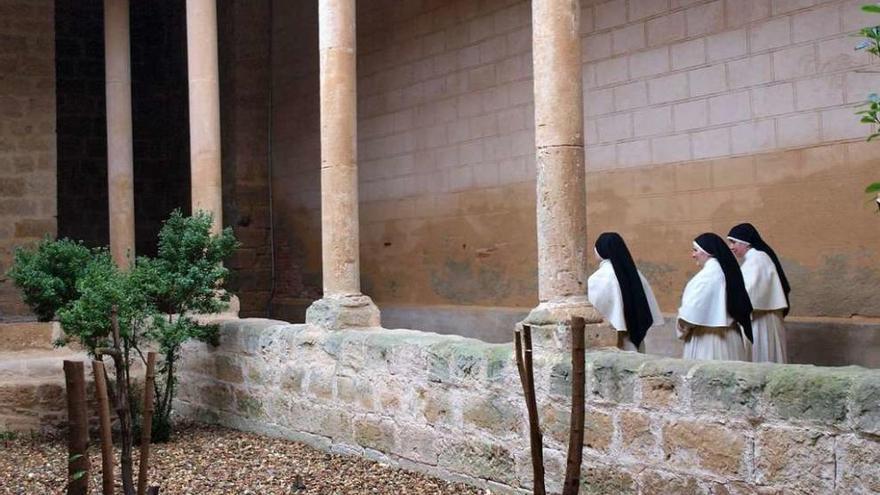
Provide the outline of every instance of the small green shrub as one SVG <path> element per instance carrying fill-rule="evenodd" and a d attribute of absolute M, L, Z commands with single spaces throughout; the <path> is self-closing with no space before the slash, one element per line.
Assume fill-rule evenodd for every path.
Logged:
<path fill-rule="evenodd" d="M 32 310 L 40 321 L 51 321 L 58 311 L 79 296 L 77 281 L 94 255 L 93 251 L 86 247 L 82 243 L 66 239 L 56 240 L 46 238 L 33 248 L 16 248 L 12 267 L 7 274 L 21 291 L 24 301 Z"/>
<path fill-rule="evenodd" d="M 214 344 L 217 340 L 217 325 L 201 325 L 192 315 L 216 313 L 226 309 L 230 296 L 224 285 L 230 271 L 221 263 L 239 246 L 230 228 L 216 235 L 211 233 L 212 215 L 202 211 L 188 218 L 176 209 L 160 230 L 157 258 L 139 257 L 131 271 L 120 270 L 105 249 L 91 250 L 79 243 L 67 240 L 54 241 L 46 239 L 34 248 L 17 250 L 10 276 L 25 294 L 25 302 L 46 321 L 57 315 L 66 335 L 63 345 L 72 340 L 79 342 L 90 354 L 95 355 L 100 347 L 112 347 L 111 310 L 116 307 L 120 333 L 124 380 L 129 382 L 129 403 L 136 407 L 140 398 L 133 394 L 128 374 L 132 359 L 146 360 L 146 346 L 157 349 L 160 354 L 155 385 L 156 404 L 152 434 L 153 441 L 164 441 L 170 437 L 172 404 L 176 385 L 175 366 L 179 359 L 182 345 L 192 338 Z"/>

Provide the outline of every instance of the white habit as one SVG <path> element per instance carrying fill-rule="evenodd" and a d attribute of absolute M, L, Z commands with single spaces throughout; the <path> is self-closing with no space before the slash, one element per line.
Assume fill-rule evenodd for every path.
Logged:
<path fill-rule="evenodd" d="M 746 288 L 754 310 L 752 316 L 752 331 L 753 335 L 752 358 L 753 362 L 770 362 L 787 363 L 785 327 L 783 321 L 783 311 L 788 305 L 776 267 L 771 258 L 764 252 L 751 247 L 746 252 L 742 261 L 741 268 Z"/>
<path fill-rule="evenodd" d="M 688 359 L 719 360 L 746 360 L 748 356 L 739 327 L 728 312 L 726 302 L 726 281 L 720 263 L 714 258 L 709 258 L 699 272 L 688 282 L 683 294 L 676 327 L 678 338 L 685 342 L 683 358 Z"/>
<path fill-rule="evenodd" d="M 620 286 L 615 273 L 612 262 L 605 258 L 600 264 L 598 269 L 588 278 L 588 297 L 591 303 L 603 316 L 619 333 L 619 347 L 623 350 L 645 352 L 644 340 L 638 349 L 630 339 L 626 326 L 623 300 Z M 662 325 L 664 320 L 653 292 L 650 285 L 639 270 L 639 275 L 653 319 L 652 327 Z"/>

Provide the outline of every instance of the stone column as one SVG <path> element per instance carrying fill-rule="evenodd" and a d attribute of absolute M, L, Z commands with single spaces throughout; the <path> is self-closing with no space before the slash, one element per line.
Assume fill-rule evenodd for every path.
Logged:
<path fill-rule="evenodd" d="M 539 305 L 532 310 L 524 323 L 541 326 L 554 327 L 567 321 L 573 315 L 583 316 L 588 324 L 601 322 L 601 317 L 591 306 L 586 296 L 587 259 L 586 214 L 586 195 L 584 153 L 583 97 L 580 26 L 580 2 L 576 0 L 532 0 L 532 13 L 536 159 L 537 177 L 537 217 L 539 288 Z M 616 335 L 608 335 L 599 345 L 616 345 Z"/>
<path fill-rule="evenodd" d="M 217 21 L 216 0 L 186 0 L 187 53 L 189 102 L 191 175 L 191 199 L 192 211 L 204 210 L 213 214 L 213 232 L 218 233 L 222 228 L 221 155 Z"/>
<path fill-rule="evenodd" d="M 357 154 L 356 36 L 356 0 L 319 0 L 320 101 L 321 151 L 321 184 L 323 297 L 308 308 L 306 316 L 307 322 L 334 329 L 350 327 L 374 327 L 380 324 L 379 311 L 370 298 L 360 292 Z"/>
<path fill-rule="evenodd" d="M 133 150 L 130 69 L 130 37 L 129 0 L 104 0 L 104 8 L 107 145 L 110 250 L 114 261 L 120 268 L 128 268 L 133 261 L 135 245 L 135 228 L 133 182 Z"/>

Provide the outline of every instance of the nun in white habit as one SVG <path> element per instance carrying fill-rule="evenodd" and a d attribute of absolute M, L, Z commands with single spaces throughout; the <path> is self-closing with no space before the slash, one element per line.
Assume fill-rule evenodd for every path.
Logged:
<path fill-rule="evenodd" d="M 747 222 L 732 228 L 728 235 L 731 250 L 741 261 L 741 269 L 753 309 L 752 322 L 754 341 L 752 348 L 752 361 L 757 362 L 787 363 L 786 335 L 783 319 L 788 314 L 790 285 L 775 252 L 763 240 L 755 227 Z"/>
<path fill-rule="evenodd" d="M 611 232 L 601 234 L 595 244 L 595 252 L 600 261 L 599 268 L 588 278 L 588 297 L 591 303 L 618 332 L 618 345 L 622 350 L 645 352 L 644 340 L 649 327 L 663 325 L 663 318 L 652 290 L 648 282 L 638 270 L 624 241 L 619 234 Z"/>
<path fill-rule="evenodd" d="M 751 316 L 752 309 L 739 265 L 726 243 L 717 234 L 705 233 L 695 238 L 692 257 L 703 267 L 688 283 L 684 290 L 678 315 L 677 336 L 685 342 L 683 358 L 688 359 L 719 360 L 748 360 L 748 354 L 740 330 L 751 341 Z"/>

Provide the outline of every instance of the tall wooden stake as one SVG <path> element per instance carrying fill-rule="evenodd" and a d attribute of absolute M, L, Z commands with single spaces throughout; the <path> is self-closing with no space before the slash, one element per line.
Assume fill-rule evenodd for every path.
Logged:
<path fill-rule="evenodd" d="M 579 491 L 581 470 L 584 430 L 585 398 L 585 320 L 580 317 L 572 317 L 570 328 L 572 339 L 572 406 L 570 418 L 570 430 L 565 479 L 563 490 L 563 495 L 577 495 Z"/>
<path fill-rule="evenodd" d="M 517 329 L 515 333 L 516 358 L 528 414 L 530 431 L 530 447 L 533 467 L 534 489 L 534 495 L 546 495 L 543 459 L 543 443 L 540 428 L 534 384 L 533 357 L 530 325 L 523 325 L 522 333 Z"/>
<path fill-rule="evenodd" d="M 142 432 L 140 450 L 140 458 L 138 482 L 137 495 L 145 495 L 147 490 L 148 465 L 149 461 L 150 445 L 153 413 L 155 409 L 154 397 L 155 368 L 157 353 L 150 351 L 147 355 L 146 373 L 144 395 L 144 404 L 142 426 Z"/>
<path fill-rule="evenodd" d="M 114 495 L 114 473 L 113 450 L 110 409 L 106 378 L 106 372 L 102 361 L 94 360 L 92 362 L 93 371 L 100 423 L 100 435 L 102 459 L 102 491 L 103 495 Z"/>
<path fill-rule="evenodd" d="M 84 362 L 64 360 L 63 365 L 65 376 L 69 429 L 68 436 L 68 476 L 67 495 L 87 495 L 89 483 L 88 432 L 88 420 L 86 404 Z"/>

